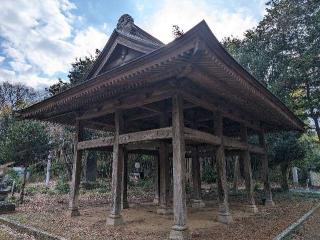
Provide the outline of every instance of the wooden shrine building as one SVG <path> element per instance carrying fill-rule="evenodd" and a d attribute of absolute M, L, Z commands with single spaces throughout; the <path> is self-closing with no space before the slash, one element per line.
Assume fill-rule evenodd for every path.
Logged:
<path fill-rule="evenodd" d="M 52 97 L 31 106 L 19 112 L 19 116 L 24 119 L 34 119 L 75 126 L 76 130 L 76 140 L 70 201 L 70 213 L 72 217 L 79 214 L 78 205 L 82 152 L 89 149 L 101 149 L 113 151 L 112 194 L 111 211 L 107 219 L 107 225 L 118 225 L 126 221 L 122 219 L 121 210 L 122 188 L 126 188 L 127 174 L 126 167 L 127 149 L 156 149 L 159 155 L 159 178 L 160 204 L 158 212 L 163 213 L 169 210 L 168 190 L 169 158 L 172 157 L 173 187 L 173 209 L 174 222 L 170 234 L 170 239 L 188 239 L 188 233 L 185 182 L 186 166 L 185 155 L 187 151 L 192 157 L 192 168 L 194 204 L 202 205 L 200 190 L 199 150 L 206 151 L 214 156 L 217 165 L 219 210 L 218 220 L 227 224 L 233 219 L 229 211 L 226 173 L 225 150 L 238 155 L 243 162 L 248 199 L 247 206 L 253 213 L 257 211 L 253 194 L 252 173 L 250 159 L 251 154 L 259 155 L 262 162 L 266 204 L 273 205 L 268 175 L 268 162 L 264 134 L 269 131 L 286 130 L 303 130 L 304 125 L 286 106 L 233 59 L 214 36 L 204 20 L 183 35 L 166 45 L 135 25 L 132 17 L 126 14 L 120 17 L 116 28 L 89 73 L 85 82 Z M 95 139 L 84 139 L 83 128 L 96 129 L 113 133 L 110 137 Z M 248 141 L 251 136 L 257 136 L 258 142 L 254 144 Z"/>

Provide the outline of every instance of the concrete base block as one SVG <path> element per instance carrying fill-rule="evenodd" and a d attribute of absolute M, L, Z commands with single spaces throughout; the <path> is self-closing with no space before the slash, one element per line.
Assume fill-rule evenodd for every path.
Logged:
<path fill-rule="evenodd" d="M 199 199 L 192 199 L 191 202 L 191 207 L 194 208 L 201 208 L 205 207 L 205 202 L 204 204 L 203 200 Z"/>
<path fill-rule="evenodd" d="M 123 219 L 121 215 L 116 215 L 110 214 L 107 219 L 107 225 L 112 226 L 116 226 L 124 224 L 124 223 Z"/>
<path fill-rule="evenodd" d="M 274 207 L 275 205 L 275 204 L 272 199 L 270 200 L 271 199 L 267 199 L 265 202 L 265 206 L 268 207 Z"/>
<path fill-rule="evenodd" d="M 228 212 L 219 212 L 218 215 L 218 222 L 226 224 L 229 224 L 233 222 L 233 219 L 230 213 Z"/>
<path fill-rule="evenodd" d="M 159 207 L 157 210 L 157 214 L 162 215 L 169 215 L 173 213 L 173 212 L 172 208 L 164 207 Z"/>
<path fill-rule="evenodd" d="M 257 213 L 258 211 L 258 209 L 255 204 L 250 204 L 246 206 L 246 211 L 250 213 Z"/>
<path fill-rule="evenodd" d="M 169 237 L 170 240 L 190 240 L 191 238 L 190 232 L 189 231 L 187 227 L 188 226 L 176 226 L 176 225 L 172 227 Z"/>
<path fill-rule="evenodd" d="M 70 209 L 69 212 L 69 216 L 72 217 L 80 216 L 80 212 L 79 212 L 78 208 L 74 209 Z"/>

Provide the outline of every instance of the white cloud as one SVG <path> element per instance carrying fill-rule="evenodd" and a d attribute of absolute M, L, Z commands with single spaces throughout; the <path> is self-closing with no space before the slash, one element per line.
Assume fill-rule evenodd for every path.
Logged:
<path fill-rule="evenodd" d="M 82 57 L 89 54 L 93 54 L 96 48 L 102 48 L 108 37 L 106 34 L 93 27 L 89 26 L 81 29 L 74 29 L 74 21 L 79 20 L 79 16 L 75 16 L 72 11 L 76 6 L 68 0 L 18 0 L 13 3 L 11 0 L 1 0 L 0 27 L 0 36 L 5 40 L 1 42 L 1 48 L 11 68 L 3 69 L 0 64 L 1 72 L 0 79 L 7 75 L 3 74 L 9 70 L 15 73 L 13 77 L 20 81 L 28 85 L 35 86 L 51 83 L 55 75 L 59 73 L 65 73 L 70 69 L 70 64 L 74 61 L 76 57 Z"/>
<path fill-rule="evenodd" d="M 30 72 L 26 72 L 23 74 L 10 70 L 4 68 L 0 68 L 0 82 L 9 81 L 7 82 L 14 83 L 23 83 L 28 86 L 37 89 L 42 89 L 57 82 L 58 81 L 54 78 L 41 77 L 36 73 Z"/>
<path fill-rule="evenodd" d="M 106 34 L 103 33 L 92 27 L 88 27 L 88 28 L 78 32 L 75 37 L 73 41 L 74 45 L 74 56 L 76 57 L 83 56 L 87 56 L 90 54 L 94 53 L 97 48 L 101 50 L 101 49 L 104 45 L 106 42 L 107 38 Z"/>
<path fill-rule="evenodd" d="M 13 79 L 15 75 L 15 72 L 7 69 L 1 69 L 0 67 L 0 82 L 2 81 L 6 81 L 8 79 Z"/>
<path fill-rule="evenodd" d="M 157 12 L 155 12 L 148 21 L 143 21 L 142 26 L 153 35 L 166 43 L 167 43 L 173 40 L 172 31 L 172 25 L 177 25 L 185 32 L 204 19 L 218 39 L 232 35 L 236 37 L 243 37 L 243 33 L 247 30 L 257 25 L 257 20 L 250 14 L 249 9 L 243 8 L 239 8 L 237 11 L 233 12 L 227 9 L 221 9 L 221 7 L 215 6 L 214 1 L 209 2 L 201 1 L 181 0 L 177 1 L 169 0 L 165 0 Z"/>
<path fill-rule="evenodd" d="M 0 57 L 0 63 L 2 63 L 5 59 L 5 57 L 1 56 Z"/>

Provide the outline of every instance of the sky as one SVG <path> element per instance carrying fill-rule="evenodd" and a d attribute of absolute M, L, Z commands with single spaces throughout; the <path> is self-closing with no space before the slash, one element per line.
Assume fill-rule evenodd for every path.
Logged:
<path fill-rule="evenodd" d="M 7 81 L 13 83 L 20 82 L 30 87 L 40 90 L 57 82 L 59 77 L 67 81 L 67 74 L 70 69 L 71 64 L 77 58 L 94 54 L 95 49 L 102 49 L 115 27 L 120 16 L 126 13 L 130 14 L 134 19 L 135 24 L 142 28 L 165 43 L 173 41 L 172 26 L 177 25 L 185 32 L 204 19 L 218 39 L 221 40 L 225 37 L 232 36 L 242 38 L 245 31 L 255 27 L 263 17 L 265 13 L 265 0 L 159 0 L 155 1 L 147 0 L 27 0 L 0 0 L 0 82 Z"/>

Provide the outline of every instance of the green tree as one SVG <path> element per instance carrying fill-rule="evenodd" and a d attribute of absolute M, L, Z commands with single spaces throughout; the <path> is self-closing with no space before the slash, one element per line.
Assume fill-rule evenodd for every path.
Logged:
<path fill-rule="evenodd" d="M 71 69 L 69 72 L 68 77 L 69 81 L 67 82 L 62 81 L 64 80 L 59 79 L 57 83 L 52 85 L 48 88 L 46 89 L 52 96 L 57 94 L 65 90 L 81 83 L 85 81 L 87 75 L 93 64 L 99 55 L 100 54 L 100 50 L 96 49 L 95 55 L 93 57 L 92 55 L 81 58 L 76 58 L 75 62 L 71 64 Z"/>
<path fill-rule="evenodd" d="M 20 202 L 23 203 L 24 194 L 24 190 L 26 181 L 26 175 L 28 167 L 32 164 L 38 163 L 43 160 L 45 160 L 48 155 L 50 146 L 49 143 L 49 138 L 46 130 L 46 126 L 37 122 L 33 121 L 12 121 L 9 125 L 4 138 L 0 143 L 0 159 L 2 163 L 12 161 L 25 167 L 24 173 L 20 196 Z"/>
<path fill-rule="evenodd" d="M 247 31 L 243 40 L 231 38 L 225 39 L 223 44 L 227 47 L 231 54 L 259 80 L 262 82 L 275 94 L 302 118 L 306 121 L 311 120 L 311 126 L 315 131 L 320 142 L 320 128 L 319 124 L 320 118 L 320 73 L 319 69 L 320 65 L 320 5 L 318 0 L 272 0 L 268 2 L 267 13 L 264 18 L 255 29 Z"/>
<path fill-rule="evenodd" d="M 271 159 L 272 165 L 280 165 L 282 177 L 281 182 L 281 186 L 284 191 L 287 191 L 289 188 L 288 179 L 289 169 L 291 165 L 294 161 L 298 162 L 304 159 L 307 151 L 307 147 L 300 139 L 302 133 L 290 132 L 280 132 L 278 133 L 269 134 L 267 138 L 268 150 L 269 159 Z"/>

